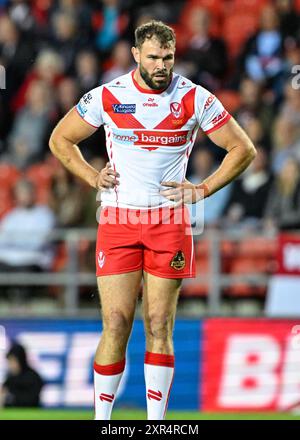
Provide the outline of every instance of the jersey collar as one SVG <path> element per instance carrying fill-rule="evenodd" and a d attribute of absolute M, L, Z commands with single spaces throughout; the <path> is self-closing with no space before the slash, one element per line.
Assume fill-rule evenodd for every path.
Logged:
<path fill-rule="evenodd" d="M 172 79 L 170 83 L 165 89 L 161 90 L 146 89 L 141 87 L 135 79 L 134 76 L 134 72 L 135 74 L 136 69 L 135 69 L 131 72 L 132 80 L 135 86 L 140 92 L 148 94 L 160 94 L 167 90 L 170 85 L 172 83 Z M 172 78 L 173 80 L 173 77 Z"/>

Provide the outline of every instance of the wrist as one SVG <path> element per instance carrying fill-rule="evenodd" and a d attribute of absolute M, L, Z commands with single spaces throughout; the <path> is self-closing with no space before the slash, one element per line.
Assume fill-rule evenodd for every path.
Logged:
<path fill-rule="evenodd" d="M 196 185 L 196 189 L 199 190 L 203 191 L 203 199 L 208 198 L 210 194 L 210 190 L 208 185 L 206 185 L 208 184 L 203 182 L 200 184 Z"/>

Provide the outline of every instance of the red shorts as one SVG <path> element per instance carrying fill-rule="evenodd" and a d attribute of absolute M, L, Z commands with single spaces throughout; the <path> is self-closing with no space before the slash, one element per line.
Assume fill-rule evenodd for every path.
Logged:
<path fill-rule="evenodd" d="M 97 237 L 96 252 L 96 275 L 99 276 L 125 273 L 142 269 L 151 274 L 165 278 L 186 278 L 195 277 L 195 264 L 193 242 L 188 209 L 184 207 L 176 208 L 162 208 L 150 210 L 137 210 L 122 208 L 106 207 L 101 210 Z"/>

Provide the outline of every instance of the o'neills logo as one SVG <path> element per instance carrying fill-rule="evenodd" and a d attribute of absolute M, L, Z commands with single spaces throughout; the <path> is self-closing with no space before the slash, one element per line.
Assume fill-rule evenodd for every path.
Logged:
<path fill-rule="evenodd" d="M 177 102 L 172 102 L 170 105 L 170 110 L 173 115 L 178 119 L 181 116 L 182 110 L 181 104 Z"/>

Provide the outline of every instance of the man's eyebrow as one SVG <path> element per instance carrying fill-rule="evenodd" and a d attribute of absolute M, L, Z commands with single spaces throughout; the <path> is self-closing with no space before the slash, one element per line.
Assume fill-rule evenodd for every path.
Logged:
<path fill-rule="evenodd" d="M 160 58 L 162 58 L 157 55 L 152 54 L 148 54 L 147 57 L 151 57 L 156 59 Z M 166 59 L 173 58 L 174 55 L 173 54 L 169 54 L 164 57 L 163 56 L 164 61 Z"/>

